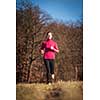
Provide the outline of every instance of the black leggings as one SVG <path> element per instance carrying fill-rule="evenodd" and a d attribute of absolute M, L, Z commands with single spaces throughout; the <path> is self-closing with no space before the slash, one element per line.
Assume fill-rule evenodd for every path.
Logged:
<path fill-rule="evenodd" d="M 47 83 L 50 82 L 51 82 L 51 75 L 54 74 L 54 59 L 44 59 L 44 63 L 46 68 L 47 74 L 46 75 L 47 79 Z"/>

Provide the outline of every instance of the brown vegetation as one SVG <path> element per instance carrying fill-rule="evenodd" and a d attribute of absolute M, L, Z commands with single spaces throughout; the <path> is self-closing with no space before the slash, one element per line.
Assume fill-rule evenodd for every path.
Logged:
<path fill-rule="evenodd" d="M 64 81 L 71 80 L 83 80 L 83 36 L 83 28 L 82 23 L 81 21 L 73 23 L 69 23 L 57 22 L 52 19 L 47 13 L 43 11 L 37 6 L 32 5 L 30 2 L 25 2 L 25 0 L 22 1 L 24 2 L 21 2 L 21 6 L 16 10 L 16 52 L 16 81 L 17 83 L 22 82 L 30 82 L 28 83 L 37 82 L 45 82 L 45 75 L 46 73 L 42 57 L 39 51 L 41 43 L 45 38 L 45 33 L 48 33 L 46 32 L 51 31 L 53 34 L 54 32 L 54 39 L 58 44 L 59 49 L 60 51 L 56 59 L 55 70 L 56 80 L 54 81 L 61 80 L 66 80 Z"/>

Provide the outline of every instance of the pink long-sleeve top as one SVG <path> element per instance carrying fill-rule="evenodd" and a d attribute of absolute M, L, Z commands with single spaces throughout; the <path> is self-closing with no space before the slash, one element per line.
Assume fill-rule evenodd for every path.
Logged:
<path fill-rule="evenodd" d="M 56 42 L 50 39 L 49 41 L 49 39 L 47 40 L 42 43 L 41 50 L 44 50 L 44 59 L 55 59 L 55 53 L 57 53 L 53 50 L 51 50 L 51 46 L 55 48 L 57 51 L 58 49 L 58 47 Z"/>

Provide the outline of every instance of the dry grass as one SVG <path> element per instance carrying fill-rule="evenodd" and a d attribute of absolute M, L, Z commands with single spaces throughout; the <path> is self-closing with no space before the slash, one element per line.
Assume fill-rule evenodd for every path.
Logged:
<path fill-rule="evenodd" d="M 83 100 L 83 82 L 77 81 L 70 81 L 66 82 L 59 82 L 51 84 L 51 85 L 35 83 L 31 84 L 17 84 L 16 87 L 16 100 Z"/>

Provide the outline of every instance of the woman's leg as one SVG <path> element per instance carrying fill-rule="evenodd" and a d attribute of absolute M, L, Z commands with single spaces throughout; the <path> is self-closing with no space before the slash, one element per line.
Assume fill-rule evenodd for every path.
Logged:
<path fill-rule="evenodd" d="M 50 61 L 48 59 L 44 59 L 44 63 L 46 68 L 46 71 L 47 83 L 51 82 L 50 81 Z"/>
<path fill-rule="evenodd" d="M 50 62 L 50 71 L 52 79 L 54 80 L 54 59 L 51 59 Z"/>

